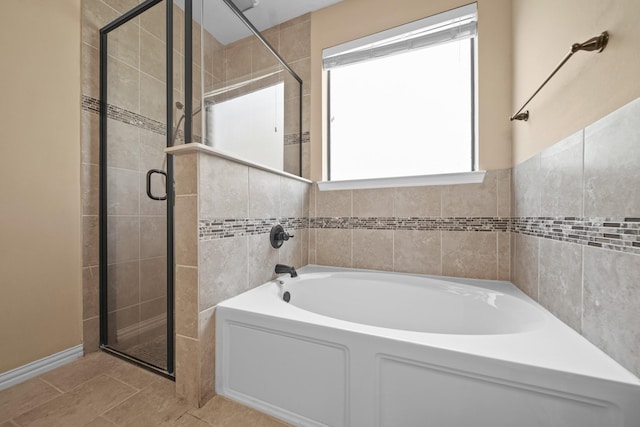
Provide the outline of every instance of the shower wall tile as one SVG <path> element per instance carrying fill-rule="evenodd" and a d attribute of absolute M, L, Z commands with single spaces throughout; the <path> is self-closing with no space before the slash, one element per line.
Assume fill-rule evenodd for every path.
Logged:
<path fill-rule="evenodd" d="M 546 308 L 557 317 L 575 330 L 581 333 L 582 307 L 582 254 L 583 246 L 571 243 L 554 241 L 547 239 L 540 239 L 539 280 L 539 293 L 538 302 Z"/>
<path fill-rule="evenodd" d="M 332 229 L 316 229 L 316 256 L 315 263 L 321 265 L 325 265 L 341 267 L 352 267 L 352 230 Z"/>
<path fill-rule="evenodd" d="M 99 350 L 99 317 L 94 317 L 92 318 L 83 320 L 82 324 L 83 328 L 83 351 L 85 355 Z"/>
<path fill-rule="evenodd" d="M 640 276 L 640 256 L 610 251 L 597 248 L 585 247 L 584 252 L 584 314 L 582 326 L 582 332 L 588 339 L 636 375 L 640 375 L 640 288 L 637 281 Z"/>
<path fill-rule="evenodd" d="M 111 167 L 107 167 L 107 192 L 108 202 L 107 211 L 108 215 L 138 215 L 140 202 L 139 197 L 140 193 L 139 189 L 140 181 L 139 172 Z"/>
<path fill-rule="evenodd" d="M 82 42 L 81 55 L 82 67 L 83 69 L 81 86 L 82 94 L 96 98 L 99 98 L 99 49 L 88 44 Z"/>
<path fill-rule="evenodd" d="M 99 312 L 99 269 L 96 267 L 85 267 L 82 271 L 82 277 L 83 283 L 82 287 L 83 291 L 83 312 L 82 319 L 85 320 L 98 316 Z"/>
<path fill-rule="evenodd" d="M 353 267 L 358 268 L 388 271 L 393 271 L 393 231 L 383 230 L 353 230 L 352 235 L 353 242 L 352 245 Z"/>
<path fill-rule="evenodd" d="M 425 186 L 421 187 L 403 187 L 395 189 L 395 217 L 436 217 L 441 216 L 442 206 L 441 202 L 442 190 L 442 186 Z"/>
<path fill-rule="evenodd" d="M 280 217 L 300 218 L 308 216 L 308 198 L 307 196 L 309 184 L 285 177 L 280 177 Z"/>
<path fill-rule="evenodd" d="M 140 299 L 142 302 L 165 296 L 167 291 L 167 261 L 166 257 L 158 257 L 156 258 L 144 259 L 140 260 Z"/>
<path fill-rule="evenodd" d="M 302 261 L 302 253 L 305 242 L 305 235 L 306 229 L 302 229 L 298 230 L 295 230 L 295 237 L 286 242 L 277 250 L 278 256 L 278 263 L 293 266 L 298 268 L 307 264 L 308 263 Z"/>
<path fill-rule="evenodd" d="M 289 22 L 288 25 L 281 25 L 280 34 L 280 52 L 279 52 L 287 63 L 291 63 L 304 58 L 310 57 L 310 32 L 311 22 L 309 18 L 304 19 L 299 22 Z M 310 16 L 308 13 L 303 16 Z"/>
<path fill-rule="evenodd" d="M 166 169 L 166 156 L 163 150 L 166 148 L 167 144 L 166 136 L 143 129 L 139 129 L 139 147 L 135 147 L 139 150 L 139 155 L 135 157 L 139 162 L 135 168 L 141 172 L 145 173 L 150 169 Z"/>
<path fill-rule="evenodd" d="M 199 269 L 199 304 L 198 311 L 203 311 L 230 297 L 238 294 L 248 289 L 248 269 L 249 257 L 247 236 L 225 239 L 219 239 L 200 242 Z"/>
<path fill-rule="evenodd" d="M 106 4 L 113 8 L 121 14 L 125 13 L 145 0 L 101 0 Z M 154 9 L 158 7 L 156 6 Z"/>
<path fill-rule="evenodd" d="M 140 312 L 139 305 L 125 308 L 118 310 L 108 312 L 109 319 L 108 326 L 108 341 L 116 348 L 124 350 L 128 347 L 139 343 L 139 334 Z"/>
<path fill-rule="evenodd" d="M 167 248 L 167 223 L 166 216 L 140 216 L 140 259 L 162 257 L 166 256 Z"/>
<path fill-rule="evenodd" d="M 191 267 L 177 266 L 176 269 L 175 304 L 175 316 L 176 334 L 192 338 L 198 338 L 197 322 L 199 309 L 198 308 L 198 268 Z"/>
<path fill-rule="evenodd" d="M 315 193 L 316 197 L 316 213 L 317 217 L 331 217 L 352 216 L 352 192 L 348 190 L 344 191 L 319 191 L 316 184 L 316 189 Z"/>
<path fill-rule="evenodd" d="M 442 265 L 443 275 L 448 276 L 477 278 L 484 279 L 497 279 L 497 274 L 496 268 L 497 262 L 497 240 L 496 233 L 490 232 L 452 232 L 442 231 Z"/>
<path fill-rule="evenodd" d="M 388 188 L 386 189 L 360 190 L 352 190 L 353 206 L 353 216 L 360 217 L 390 217 L 394 216 L 394 198 L 395 192 L 393 188 Z"/>
<path fill-rule="evenodd" d="M 470 217 L 477 216 L 482 217 L 497 216 L 497 172 L 493 171 L 487 171 L 483 182 L 478 184 L 447 185 L 442 187 L 442 216 L 447 217 Z"/>
<path fill-rule="evenodd" d="M 289 64 L 296 74 L 302 79 L 303 83 L 303 95 L 310 95 L 311 90 L 310 89 L 310 59 L 301 59 L 303 60 L 296 61 Z"/>
<path fill-rule="evenodd" d="M 393 232 L 394 234 L 393 250 L 394 262 L 394 271 L 399 272 L 440 275 L 442 274 L 441 246 L 441 231 L 398 230 Z"/>
<path fill-rule="evenodd" d="M 275 278 L 274 266 L 278 263 L 279 257 L 279 251 L 271 246 L 268 234 L 252 235 L 247 237 L 248 251 L 248 287 L 252 288 L 264 283 Z"/>
<path fill-rule="evenodd" d="M 280 65 L 279 61 L 271 53 L 259 39 L 255 38 L 250 41 L 251 59 L 251 68 L 252 76 L 255 77 L 268 72 L 268 70 L 276 70 Z M 270 44 L 274 41 L 279 44 L 279 33 L 278 28 L 270 30 L 261 33 Z M 271 45 L 276 49 L 276 46 Z"/>
<path fill-rule="evenodd" d="M 97 165 L 82 163 L 82 178 L 81 182 L 82 190 L 82 211 L 83 215 L 98 215 L 99 211 L 99 201 L 98 192 L 95 191 L 99 184 L 99 166 Z"/>
<path fill-rule="evenodd" d="M 82 231 L 83 239 L 83 248 L 82 252 L 83 260 L 83 267 L 95 266 L 98 265 L 99 234 L 99 225 L 98 216 L 82 216 L 83 227 Z"/>
<path fill-rule="evenodd" d="M 138 70 L 112 57 L 108 57 L 107 66 L 109 71 L 107 85 L 107 102 L 132 112 L 140 112 L 145 116 L 145 112 L 141 112 L 139 98 L 140 98 L 140 79 Z M 148 87 L 146 90 L 147 96 L 151 96 Z M 153 118 L 153 116 L 147 116 Z"/>
<path fill-rule="evenodd" d="M 108 263 L 120 263 L 139 259 L 140 243 L 140 236 L 139 217 L 135 216 L 109 216 L 107 220 L 107 226 L 108 230 L 107 237 L 107 244 L 108 248 L 107 255 Z"/>
<path fill-rule="evenodd" d="M 156 37 L 160 40 L 165 40 L 166 28 L 166 6 L 164 2 L 161 3 L 151 8 L 140 16 L 140 27 Z M 124 0 L 131 2 L 137 2 L 137 0 Z"/>
<path fill-rule="evenodd" d="M 541 205 L 541 213 L 547 216 L 581 217 L 583 212 L 582 208 L 583 202 L 582 197 L 583 191 L 582 187 L 583 179 L 583 132 L 582 130 L 546 149 L 540 155 Z"/>
<path fill-rule="evenodd" d="M 540 216 L 540 155 L 538 154 L 513 168 L 512 177 L 513 215 L 519 217 L 531 217 Z"/>
<path fill-rule="evenodd" d="M 199 387 L 201 377 L 200 368 L 200 341 L 196 339 L 191 338 L 180 335 L 176 335 L 175 350 L 176 357 L 175 364 L 176 390 L 176 396 L 182 399 L 190 406 L 195 407 L 199 407 L 200 393 Z"/>
<path fill-rule="evenodd" d="M 158 94 L 164 94 L 166 91 L 166 85 L 161 81 L 144 73 L 140 73 L 140 114 L 147 117 L 162 123 L 166 123 L 166 97 Z"/>
<path fill-rule="evenodd" d="M 253 168 L 248 168 L 249 182 L 249 218 L 276 218 L 280 216 L 281 197 L 280 196 L 280 176 L 269 172 Z"/>
<path fill-rule="evenodd" d="M 107 295 L 108 293 L 107 303 L 108 311 L 115 311 L 120 309 L 138 304 L 140 300 L 139 274 L 140 262 L 136 261 L 126 262 L 108 265 L 107 270 Z"/>
<path fill-rule="evenodd" d="M 516 256 L 514 269 L 511 273 L 512 280 L 514 284 L 533 299 L 537 301 L 539 298 L 538 290 L 539 240 L 539 238 L 520 234 L 515 234 L 515 246 Z"/>
<path fill-rule="evenodd" d="M 139 179 L 139 185 L 140 215 L 149 216 L 166 216 L 167 210 L 167 201 L 155 200 L 148 197 L 146 185 L 147 177 L 145 172 L 138 173 Z M 166 193 L 166 184 L 165 179 L 158 174 L 153 174 L 151 177 L 151 194 L 157 197 L 164 196 Z"/>
<path fill-rule="evenodd" d="M 317 230 L 312 227 L 309 231 L 309 235 L 308 264 L 320 264 L 317 259 Z"/>
<path fill-rule="evenodd" d="M 99 49 L 99 29 L 116 18 L 118 16 L 118 12 L 105 4 L 100 0 L 84 0 L 81 2 L 82 24 L 82 41 L 91 45 Z"/>
<path fill-rule="evenodd" d="M 82 163 L 99 165 L 99 115 L 85 111 L 81 111 L 81 141 Z"/>
<path fill-rule="evenodd" d="M 251 74 L 251 41 L 247 38 L 226 46 L 225 53 L 225 78 L 227 81 L 244 77 L 249 77 Z"/>
<path fill-rule="evenodd" d="M 175 261 L 176 265 L 191 266 L 195 267 L 198 266 L 198 203 L 197 196 L 176 196 L 174 211 L 175 213 Z"/>
<path fill-rule="evenodd" d="M 108 36 L 108 54 L 113 57 L 134 68 L 138 68 L 139 64 L 139 59 L 142 52 L 139 40 L 140 29 L 138 25 L 135 21 L 131 21 L 111 31 Z"/>
<path fill-rule="evenodd" d="M 511 238 L 510 233 L 497 233 L 498 256 L 497 263 L 497 280 L 511 281 Z"/>
<path fill-rule="evenodd" d="M 640 128 L 637 117 L 640 117 L 640 98 L 630 103 L 593 124 L 585 128 L 584 167 L 585 187 L 584 216 L 613 217 L 640 217 L 640 198 L 637 190 L 640 186 Z"/>
<path fill-rule="evenodd" d="M 166 330 L 167 299 L 163 296 L 149 301 L 143 301 L 140 305 L 140 316 L 142 322 L 161 318 L 163 322 L 159 322 L 159 333 L 156 331 L 149 335 L 156 336 L 163 334 L 163 329 Z"/>
<path fill-rule="evenodd" d="M 212 156 L 199 156 L 199 194 L 208 195 L 200 199 L 200 216 L 204 218 L 247 218 L 249 211 L 249 196 L 248 192 L 249 180 L 248 167 L 243 165 Z"/>
<path fill-rule="evenodd" d="M 138 171 L 140 166 L 141 159 L 140 140 L 139 128 L 133 125 L 123 123 L 112 119 L 107 119 L 107 129 L 109 145 L 107 155 L 107 165 L 113 167 Z"/>
<path fill-rule="evenodd" d="M 140 67 L 140 71 L 149 75 L 162 82 L 166 82 L 166 56 L 164 53 L 166 50 L 166 46 L 163 40 L 158 38 L 145 30 L 141 30 L 140 33 L 140 51 L 139 55 Z"/>

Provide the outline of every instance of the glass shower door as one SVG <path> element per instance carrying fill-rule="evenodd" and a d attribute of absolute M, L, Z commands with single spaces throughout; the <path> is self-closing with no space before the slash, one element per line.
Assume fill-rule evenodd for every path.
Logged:
<path fill-rule="evenodd" d="M 101 30 L 101 149 L 100 182 L 101 348 L 171 376 L 173 372 L 173 291 L 172 168 L 172 159 L 163 152 L 170 141 L 172 118 L 166 106 L 173 103 L 172 36 L 172 1 L 151 0 L 143 3 Z"/>

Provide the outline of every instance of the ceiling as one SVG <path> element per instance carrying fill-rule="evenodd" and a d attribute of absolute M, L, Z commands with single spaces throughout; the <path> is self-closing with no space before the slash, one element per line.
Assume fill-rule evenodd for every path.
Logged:
<path fill-rule="evenodd" d="M 337 3 L 342 0 L 232 0 L 240 10 L 245 10 L 244 14 L 253 25 L 260 31 L 265 30 L 281 23 L 302 15 L 328 6 Z M 248 36 L 252 33 L 221 0 L 195 0 L 193 4 L 193 18 L 202 25 L 204 16 L 204 28 L 219 41 L 225 45 Z M 176 0 L 175 4 L 184 9 L 184 0 Z"/>

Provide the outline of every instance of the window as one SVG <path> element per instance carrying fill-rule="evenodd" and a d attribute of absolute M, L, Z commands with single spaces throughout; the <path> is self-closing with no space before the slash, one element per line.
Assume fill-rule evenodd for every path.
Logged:
<path fill-rule="evenodd" d="M 323 67 L 328 70 L 329 92 L 329 177 L 331 181 L 422 175 L 472 171 L 474 167 L 475 121 L 474 71 L 475 63 L 476 5 L 472 4 L 334 47 L 323 51 Z"/>

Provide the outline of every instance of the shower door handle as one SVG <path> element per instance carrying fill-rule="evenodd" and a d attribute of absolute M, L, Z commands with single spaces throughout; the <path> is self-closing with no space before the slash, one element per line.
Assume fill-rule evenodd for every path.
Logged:
<path fill-rule="evenodd" d="M 146 179 L 146 191 L 147 195 L 150 199 L 162 201 L 167 199 L 166 190 L 165 188 L 165 195 L 160 197 L 158 197 L 154 196 L 151 192 L 151 176 L 155 173 L 157 173 L 163 175 L 165 179 L 165 183 L 166 183 L 167 175 L 165 171 L 157 169 L 151 169 L 147 172 Z"/>

